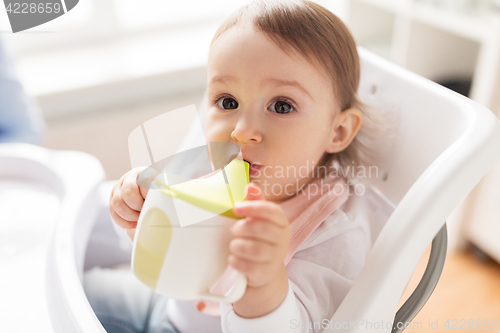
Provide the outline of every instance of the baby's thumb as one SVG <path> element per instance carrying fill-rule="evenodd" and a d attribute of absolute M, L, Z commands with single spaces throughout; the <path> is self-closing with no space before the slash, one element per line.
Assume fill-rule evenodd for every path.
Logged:
<path fill-rule="evenodd" d="M 251 200 L 265 200 L 264 194 L 263 194 L 261 190 L 257 185 L 253 183 L 249 183 L 245 188 L 245 194 L 246 200 L 250 201 Z"/>

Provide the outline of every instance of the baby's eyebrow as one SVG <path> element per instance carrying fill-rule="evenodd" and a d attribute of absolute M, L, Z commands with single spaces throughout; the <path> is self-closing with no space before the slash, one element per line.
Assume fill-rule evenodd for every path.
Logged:
<path fill-rule="evenodd" d="M 228 81 L 234 81 L 239 82 L 239 78 L 229 75 L 220 75 L 213 77 L 210 81 L 210 83 L 225 83 Z"/>
<path fill-rule="evenodd" d="M 275 83 L 276 86 L 292 86 L 297 88 L 305 93 L 312 99 L 314 99 L 313 98 L 309 92 L 298 82 L 293 80 L 285 80 L 273 78 L 269 78 L 264 81 L 267 82 Z"/>

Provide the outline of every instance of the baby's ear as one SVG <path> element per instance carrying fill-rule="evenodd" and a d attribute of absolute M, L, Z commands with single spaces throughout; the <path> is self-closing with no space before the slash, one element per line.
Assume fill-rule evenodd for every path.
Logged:
<path fill-rule="evenodd" d="M 353 141 L 361 126 L 362 122 L 362 113 L 357 109 L 353 108 L 349 108 L 341 112 L 336 118 L 333 123 L 333 127 L 330 140 L 330 144 L 328 146 L 326 152 L 331 153 L 336 153 L 344 150 Z"/>

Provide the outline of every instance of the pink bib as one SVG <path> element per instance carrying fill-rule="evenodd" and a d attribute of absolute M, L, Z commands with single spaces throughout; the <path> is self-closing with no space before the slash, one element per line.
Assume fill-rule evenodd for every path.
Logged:
<path fill-rule="evenodd" d="M 308 183 L 305 188 L 299 191 L 297 195 L 278 204 L 282 207 L 287 218 L 290 222 L 291 234 L 289 246 L 284 260 L 285 266 L 287 265 L 295 253 L 306 239 L 332 214 L 343 204 L 347 201 L 349 195 L 348 186 L 344 178 L 332 174 L 324 178 L 317 178 Z M 210 290 L 211 293 L 225 295 L 232 285 L 236 275 L 237 271 L 230 266 L 226 270 L 216 283 Z M 213 316 L 220 316 L 220 302 L 202 300 L 190 301 L 199 311 L 205 314 Z"/>

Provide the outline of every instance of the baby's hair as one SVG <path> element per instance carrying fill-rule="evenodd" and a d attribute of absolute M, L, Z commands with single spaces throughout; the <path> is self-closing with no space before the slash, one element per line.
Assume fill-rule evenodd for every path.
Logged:
<path fill-rule="evenodd" d="M 237 24 L 244 22 L 251 22 L 256 29 L 265 33 L 285 52 L 296 51 L 304 57 L 312 64 L 331 79 L 333 90 L 338 109 L 342 111 L 355 107 L 363 113 L 363 120 L 359 132 L 349 146 L 341 152 L 328 154 L 320 164 L 330 168 L 336 168 L 340 167 L 344 170 L 368 165 L 374 156 L 369 144 L 373 138 L 379 137 L 386 129 L 382 123 L 369 113 L 369 107 L 360 101 L 356 95 L 360 77 L 360 65 L 355 40 L 346 26 L 336 15 L 318 4 L 308 0 L 256 0 L 238 9 L 225 20 L 214 35 L 211 45 L 216 41 L 219 36 Z M 350 172 L 345 177 L 349 179 L 353 179 Z M 330 120 L 333 124 L 334 114 Z"/>

